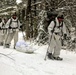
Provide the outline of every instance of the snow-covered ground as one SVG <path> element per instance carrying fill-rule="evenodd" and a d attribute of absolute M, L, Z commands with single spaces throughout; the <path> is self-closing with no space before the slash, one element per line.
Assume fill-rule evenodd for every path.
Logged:
<path fill-rule="evenodd" d="M 0 75 L 76 75 L 76 54 L 73 52 L 71 52 L 63 50 L 61 51 L 61 55 L 59 56 L 63 57 L 63 61 L 50 60 L 48 59 L 45 61 L 44 59 L 46 52 L 48 46 L 46 45 L 41 46 L 33 45 L 37 50 L 32 54 L 23 53 L 15 50 L 16 49 L 9 48 L 11 49 L 5 48 L 2 47 L 4 46 L 0 46 Z M 19 38 L 21 39 L 22 35 L 21 37 L 21 33 Z"/>

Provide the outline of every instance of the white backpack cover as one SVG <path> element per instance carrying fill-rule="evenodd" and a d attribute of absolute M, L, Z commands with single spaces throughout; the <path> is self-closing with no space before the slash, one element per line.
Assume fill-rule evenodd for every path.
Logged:
<path fill-rule="evenodd" d="M 36 49 L 32 48 L 34 47 L 29 45 L 23 40 L 17 42 L 15 47 L 16 49 L 17 50 L 23 52 L 29 53 L 33 53 Z"/>

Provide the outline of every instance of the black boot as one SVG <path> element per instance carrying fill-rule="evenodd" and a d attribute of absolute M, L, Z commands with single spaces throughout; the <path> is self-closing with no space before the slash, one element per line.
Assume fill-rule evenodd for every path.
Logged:
<path fill-rule="evenodd" d="M 5 47 L 8 48 L 11 46 L 8 44 L 6 44 Z"/>
<path fill-rule="evenodd" d="M 54 60 L 54 58 L 52 54 L 53 53 L 48 53 L 48 58 Z"/>
<path fill-rule="evenodd" d="M 0 46 L 3 46 L 3 42 L 2 43 L 1 41 Z"/>
<path fill-rule="evenodd" d="M 60 57 L 54 57 L 55 60 L 58 60 L 62 61 L 64 59 Z"/>

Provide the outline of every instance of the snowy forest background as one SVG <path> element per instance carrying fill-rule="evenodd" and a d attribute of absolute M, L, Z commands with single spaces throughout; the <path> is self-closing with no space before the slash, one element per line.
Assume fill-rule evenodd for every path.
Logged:
<path fill-rule="evenodd" d="M 24 39 L 27 40 L 35 40 L 36 43 L 41 44 L 39 43 L 46 44 L 47 44 L 47 39 L 48 39 L 47 35 L 48 33 L 45 26 L 46 23 L 44 22 L 46 17 L 46 12 L 49 10 L 54 10 L 59 14 L 61 14 L 61 12 L 64 16 L 64 21 L 66 25 L 68 34 L 67 45 L 65 42 L 65 44 L 67 48 L 67 49 L 71 49 L 72 51 L 74 50 L 76 46 L 75 47 L 76 39 L 76 0 L 20 0 L 20 2 L 19 2 L 15 0 L 0 0 L 0 16 L 5 17 L 3 16 L 8 16 L 6 17 L 10 18 L 12 13 L 15 11 L 17 12 L 19 19 L 21 22 L 23 26 L 22 31 L 23 31 L 27 34 L 25 36 L 24 34 Z"/>
<path fill-rule="evenodd" d="M 67 40 L 67 44 L 65 42 L 65 46 L 66 44 L 68 49 L 74 50 L 76 46 L 75 47 L 76 39 L 76 0 L 20 0 L 20 2 L 19 2 L 15 0 L 0 0 L 0 16 L 5 17 L 3 16 L 8 16 L 6 17 L 10 18 L 12 13 L 16 11 L 18 15 L 19 19 L 21 22 L 23 26 L 22 30 L 27 34 L 25 35 L 24 36 L 25 40 L 35 40 L 36 43 L 41 44 L 39 43 L 46 44 L 47 44 L 47 39 L 48 39 L 47 35 L 48 33 L 45 27 L 45 24 L 47 23 L 44 22 L 46 17 L 46 12 L 49 10 L 54 10 L 59 14 L 61 14 L 61 12 L 64 16 L 64 21 L 66 25 L 68 34 Z"/>
<path fill-rule="evenodd" d="M 22 30 L 20 30 L 19 35 L 19 40 L 21 40 L 25 39 L 26 44 L 28 44 L 35 48 L 35 49 L 34 53 L 28 54 L 30 53 L 25 53 L 21 51 L 17 51 L 16 49 L 13 49 L 13 42 L 11 42 L 11 47 L 9 48 L 5 48 L 2 46 L 0 46 L 0 75 L 33 75 L 76 75 L 76 42 L 76 0 L 16 0 L 0 0 L 0 16 L 3 17 L 7 17 L 9 19 L 11 17 L 12 13 L 16 11 L 20 21 L 21 22 L 23 26 Z M 64 40 L 63 38 L 64 44 L 64 45 L 61 50 L 60 57 L 64 58 L 63 59 L 63 61 L 50 60 L 48 59 L 45 61 L 44 59 L 47 51 L 48 45 L 48 33 L 45 27 L 46 11 L 50 10 L 48 9 L 52 9 L 56 11 L 57 13 L 65 15 L 64 16 L 64 21 L 66 25 L 68 34 L 67 39 L 68 40 Z"/>

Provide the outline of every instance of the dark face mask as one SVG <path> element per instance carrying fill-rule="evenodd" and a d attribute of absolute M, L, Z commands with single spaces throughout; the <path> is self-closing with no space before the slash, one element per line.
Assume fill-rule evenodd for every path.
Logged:
<path fill-rule="evenodd" d="M 16 16 L 13 16 L 13 19 L 16 19 Z"/>
<path fill-rule="evenodd" d="M 59 23 L 60 22 L 63 22 L 63 19 L 62 18 L 58 18 Z"/>

